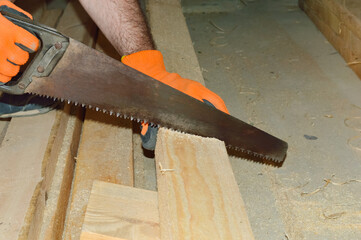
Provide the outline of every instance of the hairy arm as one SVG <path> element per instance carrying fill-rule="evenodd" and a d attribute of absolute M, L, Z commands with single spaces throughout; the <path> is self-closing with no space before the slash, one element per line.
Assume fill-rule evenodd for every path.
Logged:
<path fill-rule="evenodd" d="M 127 55 L 144 50 L 150 50 L 154 49 L 154 44 L 146 22 L 137 0 L 79 0 L 85 9 L 110 42 L 121 55 Z"/>

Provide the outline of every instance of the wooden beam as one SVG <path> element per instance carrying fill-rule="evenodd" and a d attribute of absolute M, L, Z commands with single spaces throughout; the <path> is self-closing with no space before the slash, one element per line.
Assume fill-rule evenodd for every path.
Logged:
<path fill-rule="evenodd" d="M 41 183 L 38 197 L 35 204 L 34 216 L 31 222 L 29 233 L 24 239 L 35 239 L 40 240 L 55 239 L 59 239 L 64 229 L 64 224 L 69 197 L 71 189 L 75 161 L 74 161 L 77 151 L 82 127 L 83 109 L 66 105 L 63 111 L 59 111 L 57 119 L 52 132 L 52 137 L 54 140 L 49 148 L 47 160 L 43 173 L 43 180 Z"/>
<path fill-rule="evenodd" d="M 66 225 L 64 233 L 64 239 L 79 239 L 86 208 L 89 198 L 92 185 L 94 180 L 100 180 L 133 186 L 133 165 L 132 136 L 131 125 L 130 121 L 124 120 L 98 112 L 91 110 L 87 110 L 85 116 L 83 128 L 76 164 L 71 198 L 66 219 Z M 59 23 L 60 30 L 69 36 L 90 46 L 96 45 L 94 40 L 96 27 L 90 18 L 83 9 L 78 1 L 71 1 L 65 11 L 63 15 L 64 22 Z"/>
<path fill-rule="evenodd" d="M 161 51 L 164 57 L 164 60 L 167 71 L 172 72 L 176 72 L 185 78 L 188 78 L 199 82 L 204 85 L 204 81 L 198 61 L 193 46 L 192 42 L 184 16 L 181 9 L 180 2 L 177 0 L 147 0 L 147 5 L 146 5 L 148 16 L 148 20 L 152 35 L 156 45 L 156 48 Z M 166 21 L 163 19 L 169 19 Z"/>
<path fill-rule="evenodd" d="M 157 167 L 159 211 L 160 215 L 161 239 L 254 239 L 242 199 L 230 165 L 224 143 L 214 139 L 208 139 L 160 129 L 158 133 L 157 145 L 155 155 Z M 179 0 L 147 0 L 147 11 L 152 34 L 158 49 L 163 53 L 167 70 L 178 73 L 182 76 L 195 80 L 204 84 L 203 78 L 183 14 Z"/>
<path fill-rule="evenodd" d="M 37 197 L 39 192 L 39 188 L 42 178 L 42 165 L 46 152 L 49 139 L 56 115 L 55 110 L 44 115 L 26 118 L 22 118 L 12 119 L 8 127 L 7 132 L 0 149 L 0 220 L 0 236 L 5 239 L 17 239 L 19 235 L 27 233 L 28 229 L 27 223 L 29 218 L 31 218 L 34 210 L 32 206 Z"/>
<path fill-rule="evenodd" d="M 40 228 L 40 222 L 44 213 L 44 204 L 47 200 L 44 197 L 49 189 L 45 187 L 51 180 L 51 173 L 46 174 L 44 168 L 51 168 L 50 165 L 54 165 L 55 158 L 49 159 L 51 150 L 60 137 L 56 135 L 60 125 L 59 121 L 62 115 L 62 111 L 54 111 L 43 115 L 32 117 L 13 119 L 2 127 L 2 131 L 1 140 L 4 140 L 0 150 L 1 154 L 1 176 L 7 179 L 6 184 L 0 186 L 0 192 L 1 206 L 7 208 L 0 211 L 0 235 L 7 239 L 39 239 L 33 237 L 34 223 L 37 222 L 36 226 Z M 45 9 L 45 1 L 36 1 L 29 5 L 25 3 L 25 9 L 33 14 L 35 20 L 48 25 L 54 27 L 62 11 L 58 9 L 50 11 Z M 7 169 L 12 169 L 3 173 Z"/>
<path fill-rule="evenodd" d="M 361 3 L 357 0 L 350 0 L 346 1 L 336 0 L 299 0 L 299 5 L 306 13 L 333 46 L 337 49 L 351 69 L 361 78 L 361 10 Z"/>
<path fill-rule="evenodd" d="M 158 192 L 161 229 L 161 239 L 220 239 L 229 240 L 254 239 L 242 199 L 230 165 L 224 143 L 216 139 L 197 137 L 160 128 L 156 150 L 158 185 Z"/>
<path fill-rule="evenodd" d="M 106 239 L 114 239 L 151 240 L 159 239 L 159 219 L 157 195 L 156 192 L 140 189 L 99 181 L 94 181 L 86 212 L 82 229 L 81 239 L 86 240 L 91 235 L 103 236 Z"/>

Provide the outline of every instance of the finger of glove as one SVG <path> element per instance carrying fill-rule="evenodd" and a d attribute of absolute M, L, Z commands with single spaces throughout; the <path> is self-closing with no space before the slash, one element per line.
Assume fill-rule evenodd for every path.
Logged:
<path fill-rule="evenodd" d="M 38 38 L 31 33 L 24 29 L 15 25 L 14 27 L 16 28 L 15 35 L 15 44 L 23 50 L 28 51 L 26 52 L 32 53 L 38 50 L 40 42 Z"/>
<path fill-rule="evenodd" d="M 219 110 L 220 110 L 228 114 L 229 114 L 229 112 L 224 102 L 221 97 L 218 96 L 218 95 L 207 89 L 206 89 L 202 92 L 201 97 L 201 98 L 206 100 L 210 102 L 215 107 Z"/>
<path fill-rule="evenodd" d="M 0 74 L 10 77 L 16 76 L 19 71 L 21 66 L 15 65 L 6 60 L 3 61 L 1 61 L 0 66 Z"/>
<path fill-rule="evenodd" d="M 33 19 L 32 15 L 18 7 L 14 4 L 11 2 L 7 0 L 0 0 L 0 10 L 4 10 L 4 11 L 17 14 L 21 16 L 23 14 L 27 17 L 31 19 Z M 19 14 L 20 13 L 22 14 Z"/>
<path fill-rule="evenodd" d="M 11 49 L 8 50 L 7 59 L 12 63 L 18 65 L 23 65 L 28 61 L 29 57 L 29 53 L 21 49 L 17 46 L 14 45 Z"/>
<path fill-rule="evenodd" d="M 5 83 L 9 82 L 11 79 L 12 78 L 1 74 L 0 75 L 0 82 Z"/>

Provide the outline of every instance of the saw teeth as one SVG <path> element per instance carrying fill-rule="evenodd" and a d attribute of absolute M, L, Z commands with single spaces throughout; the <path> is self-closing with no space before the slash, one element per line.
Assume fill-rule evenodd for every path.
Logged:
<path fill-rule="evenodd" d="M 122 114 L 119 113 L 117 113 L 116 116 L 118 117 Z"/>

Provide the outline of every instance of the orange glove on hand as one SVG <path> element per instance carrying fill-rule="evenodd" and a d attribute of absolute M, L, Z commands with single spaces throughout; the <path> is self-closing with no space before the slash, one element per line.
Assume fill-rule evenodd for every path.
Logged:
<path fill-rule="evenodd" d="M 208 89 L 198 82 L 188 79 L 182 78 L 179 74 L 167 72 L 163 61 L 163 57 L 160 51 L 154 50 L 145 50 L 121 58 L 123 63 L 153 78 L 178 90 L 186 94 L 218 109 L 228 114 L 229 113 L 223 100 L 219 96 Z M 156 138 L 157 129 L 149 128 L 148 124 L 143 124 L 141 134 L 143 142 L 143 147 L 150 150 L 154 150 Z M 148 145 L 147 142 L 151 142 Z"/>
<path fill-rule="evenodd" d="M 37 50 L 39 46 L 39 42 L 38 38 L 26 30 L 14 24 L 10 21 L 0 14 L 0 84 L 5 83 L 11 80 L 11 78 L 18 74 L 20 69 L 20 65 L 24 65 L 29 59 L 29 54 Z M 13 13 L 18 15 L 32 19 L 32 16 L 15 5 L 9 1 L 5 0 L 0 0 L 0 10 L 7 12 Z"/>

